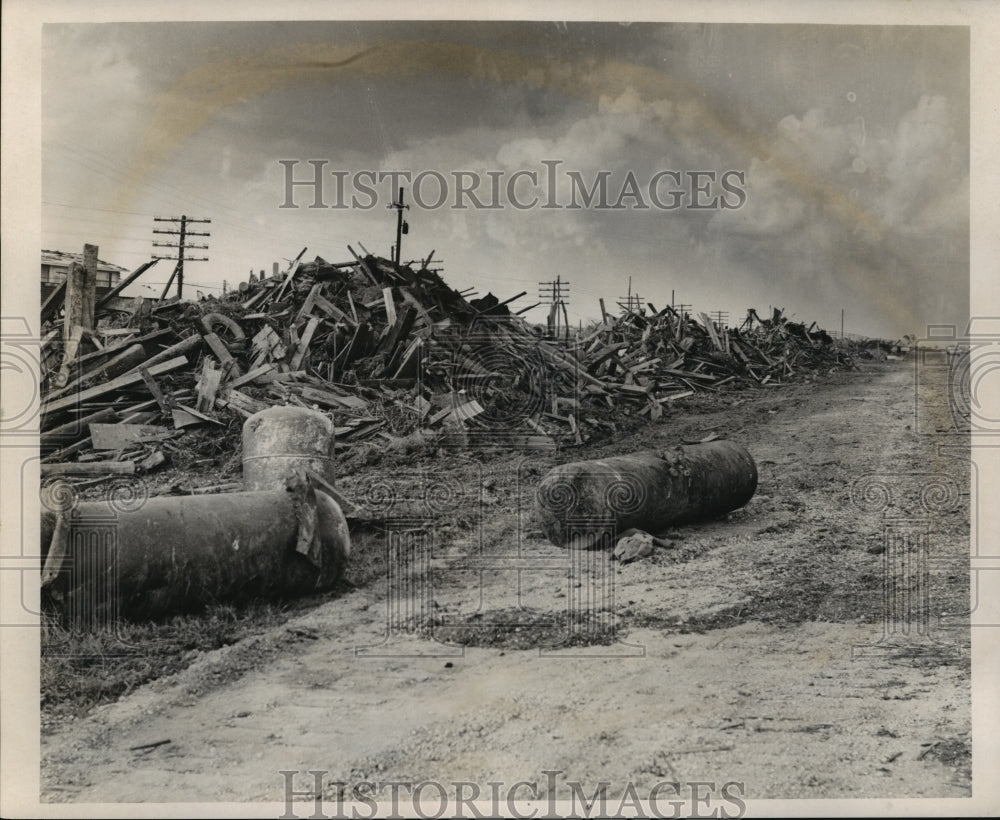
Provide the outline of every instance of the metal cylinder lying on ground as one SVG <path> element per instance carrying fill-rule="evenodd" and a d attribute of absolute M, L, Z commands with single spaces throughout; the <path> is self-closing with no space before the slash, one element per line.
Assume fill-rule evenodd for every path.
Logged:
<path fill-rule="evenodd" d="M 336 502 L 323 492 L 299 489 L 196 496 L 160 496 L 124 504 L 105 501 L 79 503 L 64 512 L 44 511 L 41 523 L 41 543 L 48 552 L 44 576 L 58 574 L 66 593 L 101 598 L 123 616 L 142 618 L 195 609 L 210 603 L 303 594 L 330 588 L 340 576 L 351 548 L 346 520 Z M 62 543 L 52 542 L 58 528 Z M 61 515 L 64 525 L 57 528 Z"/>
<path fill-rule="evenodd" d="M 334 436 L 332 421 L 324 414 L 305 408 L 286 406 L 275 406 L 252 415 L 243 425 L 243 465 L 244 485 L 246 490 L 276 490 L 284 488 L 286 479 L 299 467 L 314 471 L 330 484 L 334 484 L 335 474 L 333 454 Z"/>
<path fill-rule="evenodd" d="M 569 463 L 555 467 L 543 477 L 536 494 L 538 517 L 545 535 L 556 545 L 586 548 L 611 548 L 617 534 L 632 528 L 658 533 L 671 526 L 718 516 L 743 506 L 754 494 L 757 484 L 757 469 L 752 457 L 742 446 L 730 441 L 713 441 L 658 451 L 646 451 L 603 459 Z"/>

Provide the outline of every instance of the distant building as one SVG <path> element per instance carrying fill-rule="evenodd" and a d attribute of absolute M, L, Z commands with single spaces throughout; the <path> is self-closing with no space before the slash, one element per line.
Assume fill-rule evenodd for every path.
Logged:
<path fill-rule="evenodd" d="M 75 261 L 83 265 L 83 253 L 67 253 L 50 250 L 41 250 L 41 298 L 43 302 L 61 282 L 65 281 L 70 264 Z M 103 296 L 121 282 L 121 275 L 128 270 L 113 264 L 98 260 L 96 292 L 98 297 Z"/>

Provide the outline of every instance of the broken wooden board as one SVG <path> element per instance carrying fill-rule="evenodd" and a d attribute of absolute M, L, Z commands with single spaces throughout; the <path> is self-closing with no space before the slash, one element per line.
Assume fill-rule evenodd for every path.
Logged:
<path fill-rule="evenodd" d="M 132 474 L 136 473 L 136 465 L 130 461 L 102 461 L 98 462 L 74 463 L 40 463 L 40 473 L 41 477 L 65 475 L 95 475 Z"/>
<path fill-rule="evenodd" d="M 41 414 L 46 415 L 76 406 L 89 399 L 99 397 L 136 384 L 143 381 L 142 374 L 138 372 L 121 375 L 107 383 L 43 404 Z M 154 376 L 163 374 L 187 365 L 187 359 L 183 356 L 179 356 L 148 368 L 149 375 Z"/>
<path fill-rule="evenodd" d="M 295 353 L 291 359 L 290 366 L 292 370 L 297 370 L 301 365 L 304 358 L 307 353 L 314 334 L 321 321 L 318 317 L 310 316 L 307 326 L 300 339 Z"/>
<path fill-rule="evenodd" d="M 274 366 L 271 364 L 264 364 L 233 380 L 228 383 L 230 387 L 239 387 L 247 383 L 253 382 L 258 380 L 262 377 L 274 371 Z"/>
<path fill-rule="evenodd" d="M 268 359 L 280 360 L 285 356 L 286 350 L 280 336 L 271 325 L 267 324 L 251 339 L 251 347 L 254 353 L 254 368 L 259 366 L 262 362 Z"/>
<path fill-rule="evenodd" d="M 208 345 L 212 352 L 223 366 L 223 372 L 239 377 L 242 372 L 229 350 L 215 332 L 202 334 L 206 344 Z"/>
<path fill-rule="evenodd" d="M 202 371 L 196 388 L 197 394 L 195 409 L 202 413 L 207 413 L 213 409 L 221 381 L 223 371 L 217 367 L 211 358 L 205 358 Z"/>
<path fill-rule="evenodd" d="M 225 391 L 223 396 L 216 399 L 216 403 L 239 412 L 243 415 L 248 417 L 256 413 L 271 407 L 271 403 L 266 403 L 253 398 L 235 389 L 230 388 Z"/>
<path fill-rule="evenodd" d="M 362 410 L 368 409 L 368 403 L 359 397 L 351 395 L 341 395 L 307 386 L 302 386 L 297 392 L 304 400 L 321 404 L 329 407 Z"/>
<path fill-rule="evenodd" d="M 175 428 L 179 429 L 185 427 L 197 424 L 208 422 L 220 425 L 223 424 L 219 420 L 186 406 L 179 405 L 172 408 L 171 412 Z"/>
<path fill-rule="evenodd" d="M 95 450 L 119 450 L 130 444 L 160 440 L 166 437 L 170 432 L 167 428 L 157 425 L 119 423 L 115 424 L 99 423 L 90 423 L 89 428 L 92 445 Z"/>
<path fill-rule="evenodd" d="M 475 400 L 456 405 L 445 408 L 432 416 L 427 422 L 428 426 L 433 426 L 440 422 L 449 423 L 455 423 L 471 419 L 485 411 L 483 407 Z"/>
<path fill-rule="evenodd" d="M 396 310 L 393 295 L 393 290 L 390 286 L 382 289 L 383 298 L 386 312 L 388 326 L 391 327 L 396 323 L 397 319 Z"/>

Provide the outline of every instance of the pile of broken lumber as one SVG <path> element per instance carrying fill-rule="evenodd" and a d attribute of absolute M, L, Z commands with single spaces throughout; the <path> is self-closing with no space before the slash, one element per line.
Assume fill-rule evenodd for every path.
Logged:
<path fill-rule="evenodd" d="M 305 249 L 282 271 L 243 282 L 226 296 L 193 301 L 110 298 L 102 301 L 93 316 L 81 316 L 74 306 L 46 305 L 41 436 L 44 475 L 105 476 L 153 469 L 184 449 L 186 436 L 208 432 L 236 452 L 242 419 L 277 403 L 308 407 L 332 414 L 338 448 L 348 448 L 363 440 L 396 440 L 424 430 L 467 442 L 476 435 L 488 443 L 546 447 L 583 442 L 610 429 L 621 414 L 661 418 L 665 404 L 703 389 L 716 390 L 729 383 L 773 384 L 819 369 L 851 364 L 824 332 L 787 321 L 779 311 L 763 321 L 752 310 L 740 329 L 719 329 L 702 313 L 701 322 L 671 310 L 627 311 L 572 339 L 553 339 L 509 308 L 524 292 L 503 301 L 490 294 L 474 300 L 449 287 L 430 265 L 433 254 L 419 266 L 403 265 L 349 248 L 350 260 L 301 262 Z"/>
<path fill-rule="evenodd" d="M 832 338 L 823 330 L 787 320 L 780 309 L 774 309 L 771 318 L 761 320 L 754 309 L 749 309 L 745 322 L 738 328 L 722 328 L 703 312 L 696 319 L 686 313 L 682 315 L 669 306 L 659 311 L 650 303 L 647 310 L 624 310 L 622 316 L 612 317 L 604 312 L 602 324 L 577 340 L 577 356 L 587 370 L 612 397 L 611 404 L 621 400 L 655 419 L 660 417 L 663 405 L 702 390 L 716 390 L 728 384 L 776 385 L 799 376 L 813 376 L 818 370 L 853 366 L 852 353 L 845 347 L 834 345 Z"/>

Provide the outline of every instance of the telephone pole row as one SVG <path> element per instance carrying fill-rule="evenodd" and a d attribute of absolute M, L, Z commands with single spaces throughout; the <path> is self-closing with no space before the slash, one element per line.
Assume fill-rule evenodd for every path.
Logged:
<path fill-rule="evenodd" d="M 153 259 L 162 259 L 173 260 L 177 263 L 161 295 L 161 300 L 165 298 L 175 277 L 177 278 L 177 293 L 179 300 L 183 295 L 184 262 L 208 261 L 208 257 L 192 257 L 184 255 L 186 250 L 208 250 L 208 244 L 187 244 L 188 237 L 197 236 L 210 237 L 210 232 L 189 231 L 187 225 L 197 223 L 203 224 L 210 223 L 211 219 L 197 219 L 183 215 L 179 217 L 154 217 L 154 222 L 163 222 L 179 224 L 179 230 L 163 230 L 154 228 L 153 233 L 169 235 L 178 237 L 177 242 L 153 242 L 153 247 L 176 248 L 177 256 L 167 255 L 163 256 L 154 254 Z"/>

